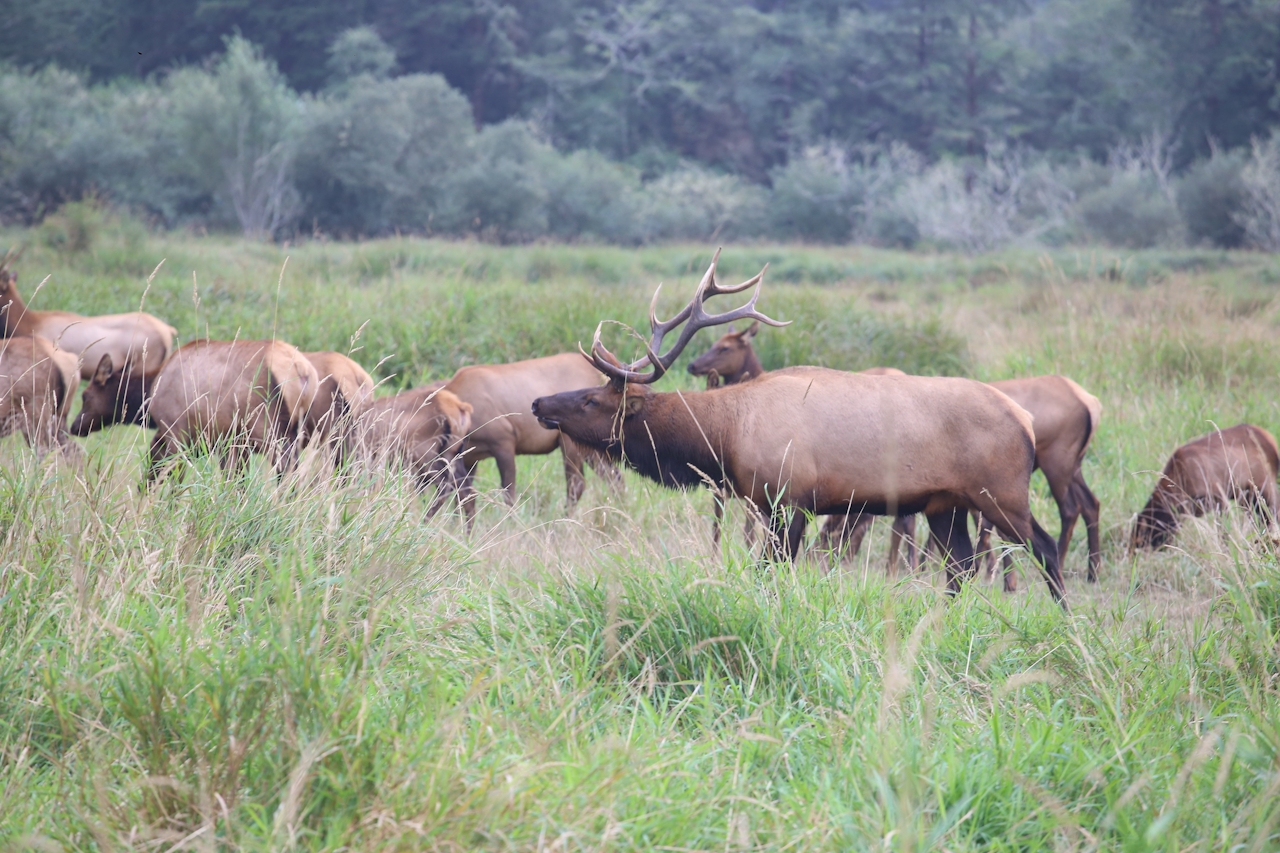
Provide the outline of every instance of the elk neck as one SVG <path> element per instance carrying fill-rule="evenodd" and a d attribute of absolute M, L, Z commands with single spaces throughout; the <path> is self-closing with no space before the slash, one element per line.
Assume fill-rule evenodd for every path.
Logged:
<path fill-rule="evenodd" d="M 724 456 L 728 423 L 734 416 L 731 403 L 721 392 L 686 392 L 649 393 L 642 411 L 625 420 L 623 428 L 622 454 L 629 465 L 642 475 L 671 488 L 686 488 L 707 484 L 707 477 L 718 486 L 725 483 Z"/>
<path fill-rule="evenodd" d="M 765 371 L 752 346 L 748 344 L 741 369 L 733 373 L 722 377 L 726 385 L 737 384 L 763 375 Z"/>
<path fill-rule="evenodd" d="M 33 318 L 24 301 L 17 290 L 16 285 L 11 284 L 4 296 L 0 298 L 0 318 L 2 318 L 2 335 L 6 338 L 21 335 L 32 334 L 31 327 L 33 323 Z"/>

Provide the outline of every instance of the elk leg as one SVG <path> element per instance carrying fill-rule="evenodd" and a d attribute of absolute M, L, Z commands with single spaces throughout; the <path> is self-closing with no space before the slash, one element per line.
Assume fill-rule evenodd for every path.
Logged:
<path fill-rule="evenodd" d="M 905 542 L 909 572 L 913 575 L 916 570 L 917 556 L 913 539 L 915 522 L 914 515 L 894 517 L 891 527 L 888 571 L 889 575 L 896 575 L 900 550 Z"/>
<path fill-rule="evenodd" d="M 495 450 L 494 457 L 499 473 L 501 486 L 504 491 L 506 502 L 510 505 L 514 505 L 516 497 L 516 455 L 514 449 L 504 447 Z"/>
<path fill-rule="evenodd" d="M 1012 518 L 1008 513 L 993 512 L 989 517 L 1003 537 L 1009 541 L 1028 547 L 1039 565 L 1048 585 L 1052 597 L 1066 611 L 1065 589 L 1057 552 L 1057 543 L 1044 529 L 1029 511 L 1025 510 Z"/>
<path fill-rule="evenodd" d="M 149 449 L 146 475 L 143 486 L 144 490 L 157 480 L 165 464 L 177 451 L 176 443 L 162 430 L 158 430 L 153 438 Z"/>
<path fill-rule="evenodd" d="M 1092 583 L 1097 581 L 1101 560 L 1100 537 L 1100 501 L 1085 482 L 1081 471 L 1077 470 L 1073 477 L 1071 488 L 1085 521 L 1088 549 L 1088 565 L 1087 580 Z"/>
<path fill-rule="evenodd" d="M 713 527 L 712 531 L 713 539 L 713 545 L 720 546 L 721 528 L 725 507 L 720 495 L 713 492 Z"/>
<path fill-rule="evenodd" d="M 980 512 L 972 512 L 977 532 L 977 542 L 975 547 L 977 563 L 987 579 L 991 578 L 994 572 L 995 556 L 991 546 L 991 534 L 993 527 L 992 523 Z"/>
<path fill-rule="evenodd" d="M 1007 552 L 1002 556 L 1003 578 L 1003 588 L 1006 593 L 1014 593 L 1017 589 L 1017 577 L 1015 572 L 1011 555 Z"/>
<path fill-rule="evenodd" d="M 583 455 L 579 447 L 561 436 L 561 450 L 566 482 L 566 490 L 567 504 L 570 510 L 575 507 L 585 490 L 584 461 Z M 509 501 L 514 498 L 514 487 L 508 490 L 510 495 Z M 511 479 L 514 484 L 514 471 Z M 502 464 L 499 460 L 500 473 Z"/>
<path fill-rule="evenodd" d="M 920 554 L 916 542 L 916 517 L 914 513 L 909 515 L 901 516 L 895 519 L 893 526 L 906 546 L 906 556 L 910 574 L 914 575 L 919 571 L 920 561 Z"/>
<path fill-rule="evenodd" d="M 772 514 L 770 524 L 770 539 L 769 550 L 775 559 L 778 559 L 780 550 L 782 559 L 793 562 L 799 550 L 799 545 L 804 533 L 807 519 L 803 512 L 794 509 L 789 519 L 785 507 L 777 507 Z"/>
<path fill-rule="evenodd" d="M 928 515 L 931 536 L 939 548 L 943 558 L 947 576 L 947 596 L 956 596 L 960 591 L 963 584 L 976 570 L 973 547 L 968 528 L 968 511 L 959 507 Z"/>

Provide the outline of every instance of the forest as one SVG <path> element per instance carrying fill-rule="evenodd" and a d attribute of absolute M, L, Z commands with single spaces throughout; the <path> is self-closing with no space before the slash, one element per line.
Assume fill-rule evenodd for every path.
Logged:
<path fill-rule="evenodd" d="M 551 239 L 632 245 L 672 239 L 773 239 L 985 250 L 1011 244 L 1280 247 L 1280 145 L 1271 136 L 1280 114 L 1280 5 L 1272 0 L 951 0 L 831 2 L 516 0 L 335 0 L 250 3 L 245 0 L 0 0 L 0 67 L 0 219 L 28 225 L 85 196 L 128 210 L 157 226 L 240 231 L 264 238 L 406 234 L 474 235 L 503 243 Z"/>

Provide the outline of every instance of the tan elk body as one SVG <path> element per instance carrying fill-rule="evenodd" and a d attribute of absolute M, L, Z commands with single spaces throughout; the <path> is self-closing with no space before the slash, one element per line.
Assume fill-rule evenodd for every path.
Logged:
<path fill-rule="evenodd" d="M 547 455 L 560 447 L 563 456 L 568 501 L 571 506 L 579 499 L 585 487 L 583 462 L 590 462 L 597 472 L 617 484 L 621 479 L 615 467 L 597 454 L 588 453 L 553 429 L 544 428 L 530 413 L 531 402 L 538 397 L 601 384 L 600 373 L 577 353 L 569 353 L 503 364 L 469 366 L 459 369 L 443 387 L 472 406 L 471 427 L 463 452 L 464 473 L 461 479 L 459 496 L 469 525 L 474 517 L 474 479 L 478 462 L 492 458 L 496 462 L 502 487 L 508 502 L 514 502 L 516 485 L 516 455 Z"/>
<path fill-rule="evenodd" d="M 224 467 L 241 468 L 251 451 L 267 455 L 279 474 L 294 466 L 307 419 L 320 379 L 312 363 L 295 347 L 280 341 L 199 341 L 183 345 L 165 364 L 154 381 L 148 411 L 157 431 L 152 441 L 148 479 L 155 479 L 165 461 L 183 449 L 205 446 L 219 450 Z"/>
<path fill-rule="evenodd" d="M 142 312 L 88 317 L 64 311 L 34 311 L 29 309 L 17 289 L 17 277 L 8 268 L 8 257 L 0 269 L 0 331 L 4 338 L 26 335 L 46 338 L 59 348 L 80 357 L 80 377 L 88 380 L 93 376 L 103 355 L 111 355 L 114 364 L 136 374 L 157 370 L 171 352 L 177 330 L 152 315 Z"/>
<path fill-rule="evenodd" d="M 374 400 L 364 411 L 346 438 L 347 455 L 371 463 L 404 464 L 413 476 L 418 489 L 422 490 L 435 483 L 442 490 L 452 485 L 452 467 L 460 452 L 472 423 L 472 407 L 442 387 L 443 383 L 436 383 Z"/>
<path fill-rule="evenodd" d="M 707 389 L 736 384 L 763 375 L 765 370 L 754 350 L 752 341 L 759 331 L 759 321 L 740 331 L 730 330 L 719 338 L 708 350 L 689 364 L 688 371 L 691 375 L 707 377 Z M 819 540 L 819 549 L 832 555 L 831 560 L 837 563 L 844 554 L 851 556 L 857 553 L 875 517 L 866 515 L 853 518 L 831 515 L 824 525 Z M 899 553 L 905 543 L 907 564 L 913 573 L 918 568 L 919 556 L 915 541 L 915 514 L 895 515 L 891 528 L 888 564 L 890 573 L 896 569 Z M 867 376 L 903 376 L 906 372 L 890 367 L 874 367 L 860 372 Z M 712 537 L 718 542 L 723 508 L 717 499 Z M 747 519 L 749 531 L 753 519 Z"/>
<path fill-rule="evenodd" d="M 713 391 L 657 394 L 646 386 L 662 376 L 699 329 L 749 317 L 777 325 L 754 310 L 763 274 L 729 289 L 716 285 L 714 260 L 689 305 L 669 321 L 659 322 L 651 311 L 652 334 L 646 359 L 623 367 L 600 343 L 598 327 L 590 358 L 610 384 L 539 398 L 532 410 L 548 428 L 558 428 L 576 441 L 626 461 L 641 474 L 671 487 L 685 487 L 706 483 L 747 500 L 771 520 L 775 539 L 788 557 L 795 557 L 804 530 L 805 513 L 843 515 L 926 512 L 932 533 L 947 556 L 948 591 L 954 593 L 975 566 L 966 513 L 976 509 L 991 518 L 1003 535 L 1029 547 L 1043 566 L 1052 596 L 1064 602 L 1055 546 L 1030 512 L 1029 481 L 1034 465 L 1034 435 L 1029 414 L 995 388 L 967 379 L 900 376 L 865 376 L 821 368 L 797 367 L 765 374 L 750 381 Z M 701 304 L 709 296 L 740 291 L 754 284 L 755 292 L 744 308 L 709 316 Z M 672 349 L 659 356 L 664 336 L 685 323 Z"/>
<path fill-rule="evenodd" d="M 315 369 L 319 378 L 317 390 L 305 417 L 304 426 L 307 441 L 313 445 L 325 443 L 334 463 L 341 463 L 346 433 L 356 424 L 373 403 L 375 383 L 367 371 L 350 357 L 340 353 L 328 351 L 302 353 Z"/>
<path fill-rule="evenodd" d="M 32 447 L 42 456 L 56 447 L 68 458 L 77 458 L 81 451 L 68 437 L 66 419 L 71 400 L 80 381 L 75 357 L 58 349 L 46 339 L 29 336 L 20 336 L 0 341 L 0 436 L 7 436 L 15 432 L 21 433 Z"/>
<path fill-rule="evenodd" d="M 1135 519 L 1131 539 L 1132 547 L 1156 549 L 1165 546 L 1178 530 L 1181 517 L 1186 515 L 1203 516 L 1207 511 L 1223 511 L 1231 500 L 1254 509 L 1264 526 L 1273 525 L 1280 510 L 1280 499 L 1277 494 L 1277 475 L 1280 468 L 1280 454 L 1275 437 L 1265 429 L 1247 424 L 1241 424 L 1227 429 L 1213 432 L 1182 445 L 1173 454 L 1164 468 L 1148 503 Z"/>

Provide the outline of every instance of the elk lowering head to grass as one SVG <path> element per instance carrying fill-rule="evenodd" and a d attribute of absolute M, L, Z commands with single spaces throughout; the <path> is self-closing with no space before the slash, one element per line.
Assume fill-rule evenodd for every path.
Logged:
<path fill-rule="evenodd" d="M 0 335 L 6 338 L 23 335 L 37 336 L 52 341 L 61 349 L 79 356 L 81 378 L 92 379 L 103 356 L 110 355 L 114 365 L 134 375 L 158 370 L 171 351 L 176 330 L 152 315 L 142 312 L 88 317 L 68 312 L 30 310 L 17 289 L 17 277 L 10 267 L 17 255 L 11 250 L 0 264 Z"/>
<path fill-rule="evenodd" d="M 698 329 L 749 318 L 781 326 L 755 309 L 763 273 L 740 285 L 722 288 L 716 283 L 714 259 L 688 305 L 670 321 L 659 323 L 651 308 L 651 334 L 645 358 L 624 366 L 602 345 L 598 326 L 589 359 L 610 380 L 607 385 L 543 397 L 533 402 L 533 412 L 547 428 L 557 428 L 579 442 L 623 460 L 643 475 L 673 488 L 707 484 L 749 501 L 770 520 L 775 541 L 785 556 L 794 558 L 804 531 L 806 513 L 852 515 L 924 512 L 947 560 L 948 590 L 954 594 L 975 566 L 965 512 L 976 509 L 991 517 L 1002 534 L 1031 549 L 1044 568 L 1052 595 L 1064 602 L 1055 544 L 1030 513 L 1029 481 L 1034 465 L 1034 436 L 1029 415 L 998 390 L 969 379 L 895 376 L 871 377 L 820 368 L 788 368 L 713 392 L 655 393 L 647 387 L 665 373 Z M 704 311 L 705 298 L 756 287 L 747 305 L 715 316 Z M 681 324 L 685 325 L 672 349 L 660 355 L 664 337 Z"/>
<path fill-rule="evenodd" d="M 472 425 L 472 407 L 441 386 L 445 383 L 434 383 L 373 401 L 345 436 L 346 455 L 372 463 L 402 464 L 410 471 L 420 492 L 433 484 L 443 492 L 454 485 L 454 464 L 463 447 L 465 438 Z"/>
<path fill-rule="evenodd" d="M 322 445 L 334 464 L 340 464 L 344 455 L 345 435 L 371 406 L 374 399 L 374 380 L 357 362 L 337 351 L 303 352 L 316 370 L 320 380 L 316 394 L 306 415 L 304 429 L 309 443 Z"/>
<path fill-rule="evenodd" d="M 116 365 L 110 353 L 104 352 L 82 393 L 81 408 L 70 428 L 71 435 L 84 437 L 96 431 L 115 424 L 129 424 L 143 426 L 155 426 L 146 415 L 146 404 L 159 369 L 148 373 L 134 374 L 126 371 L 124 365 Z"/>
<path fill-rule="evenodd" d="M 66 423 L 67 412 L 79 378 L 75 357 L 59 349 L 44 338 L 22 336 L 0 341 L 0 437 L 20 432 L 42 457 L 56 446 L 66 458 L 80 457 L 80 448 L 68 438 Z"/>
<path fill-rule="evenodd" d="M 210 449 L 219 453 L 223 467 L 236 470 L 246 465 L 250 451 L 267 455 L 280 475 L 295 466 L 300 445 L 305 439 L 305 421 L 318 389 L 319 377 L 313 364 L 295 347 L 280 341 L 219 341 L 199 340 L 184 345 L 166 362 L 153 383 L 148 412 L 157 429 L 151 445 L 147 477 L 149 482 L 157 478 L 168 460 L 183 450 Z"/>
<path fill-rule="evenodd" d="M 1213 432 L 1182 445 L 1173 454 L 1164 468 L 1149 501 L 1135 519 L 1130 544 L 1137 549 L 1159 549 L 1168 544 L 1179 528 L 1181 517 L 1189 514 L 1200 518 L 1207 512 L 1225 510 L 1230 500 L 1253 509 L 1264 529 L 1274 524 L 1280 507 L 1277 491 L 1277 476 L 1280 460 L 1275 437 L 1264 429 L 1248 424 L 1243 424 Z"/>

